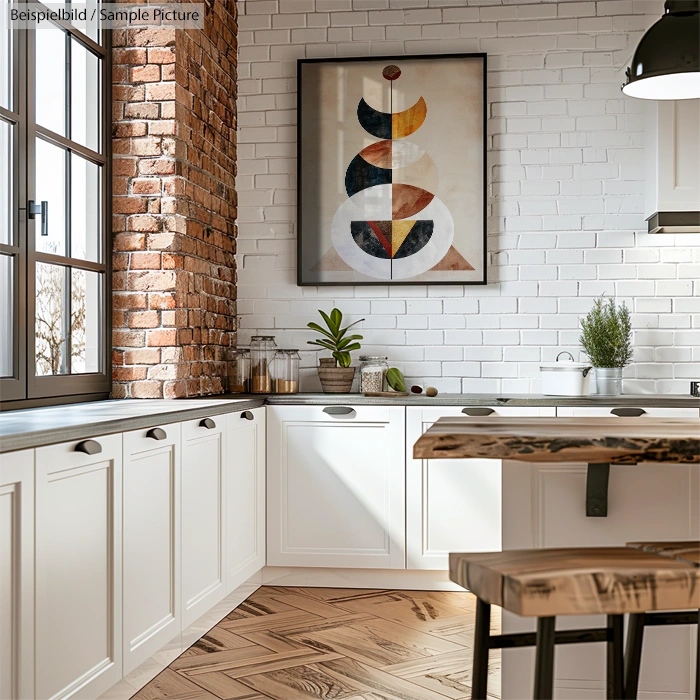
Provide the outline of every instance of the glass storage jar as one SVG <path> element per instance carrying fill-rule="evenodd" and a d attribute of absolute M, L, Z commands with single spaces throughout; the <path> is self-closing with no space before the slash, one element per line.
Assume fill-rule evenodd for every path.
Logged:
<path fill-rule="evenodd" d="M 272 388 L 274 393 L 285 394 L 291 394 L 298 393 L 300 356 L 297 349 L 278 349 L 274 357 L 272 371 Z"/>
<path fill-rule="evenodd" d="M 251 340 L 251 393 L 270 393 L 272 389 L 271 364 L 275 354 L 276 346 L 273 336 L 253 336 Z"/>
<path fill-rule="evenodd" d="M 389 368 L 388 363 L 388 357 L 376 356 L 360 356 L 360 393 L 373 392 L 380 392 L 386 390 L 386 374 Z"/>
<path fill-rule="evenodd" d="M 227 372 L 227 378 L 228 382 L 227 387 L 229 393 L 250 393 L 251 361 L 250 349 L 236 348 L 228 351 Z"/>

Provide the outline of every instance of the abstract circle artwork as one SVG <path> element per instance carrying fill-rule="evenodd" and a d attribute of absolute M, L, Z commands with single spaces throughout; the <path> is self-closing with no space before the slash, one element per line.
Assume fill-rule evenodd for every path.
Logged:
<path fill-rule="evenodd" d="M 441 196 L 441 187 L 454 201 L 459 214 L 463 208 L 455 189 L 460 184 L 454 179 L 455 163 L 446 162 L 447 187 L 442 181 L 441 165 L 432 158 L 430 143 L 437 137 L 439 125 L 445 122 L 445 106 L 437 99 L 433 102 L 417 92 L 425 79 L 410 60 L 375 64 L 359 82 L 364 89 L 357 96 L 353 114 L 343 98 L 342 108 L 348 112 L 342 123 L 342 137 L 347 132 L 358 145 L 354 153 L 333 155 L 335 165 L 329 174 L 342 176 L 342 197 L 329 223 L 331 247 L 323 246 L 309 272 L 321 283 L 343 277 L 353 282 L 378 283 L 456 280 L 461 275 L 476 271 L 469 258 L 455 247 L 455 211 Z M 331 184 L 328 179 L 317 177 L 315 190 L 322 194 Z M 342 138 L 338 146 L 347 152 L 349 139 Z M 433 126 L 434 131 L 423 137 L 420 132 Z M 437 152 L 445 154 L 445 144 L 438 144 Z M 320 127 L 327 128 L 328 121 L 322 119 Z M 348 87 L 342 97 L 353 93 Z M 466 253 L 479 248 L 473 245 Z M 326 240 L 322 229 L 320 239 Z M 303 192 L 300 205 L 304 207 Z"/>

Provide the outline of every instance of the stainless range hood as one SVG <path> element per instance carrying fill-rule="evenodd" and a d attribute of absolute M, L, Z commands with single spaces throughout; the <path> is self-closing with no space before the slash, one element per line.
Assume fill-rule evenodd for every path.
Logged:
<path fill-rule="evenodd" d="M 700 233 L 700 211 L 668 211 L 664 212 L 656 212 L 646 219 L 648 223 L 648 234 L 661 234 L 665 233 L 669 234 L 684 233 Z"/>

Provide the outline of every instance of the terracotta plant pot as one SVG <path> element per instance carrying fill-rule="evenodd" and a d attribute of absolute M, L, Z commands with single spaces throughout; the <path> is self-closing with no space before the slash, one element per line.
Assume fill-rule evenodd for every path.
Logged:
<path fill-rule="evenodd" d="M 329 367 L 320 366 L 318 372 L 322 387 L 323 393 L 350 393 L 355 373 L 355 368 Z"/>

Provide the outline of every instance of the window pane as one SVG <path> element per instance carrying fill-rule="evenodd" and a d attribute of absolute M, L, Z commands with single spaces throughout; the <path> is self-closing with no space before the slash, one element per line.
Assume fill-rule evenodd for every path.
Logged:
<path fill-rule="evenodd" d="M 96 151 L 100 151 L 100 59 L 84 48 L 82 44 L 74 39 L 71 40 L 71 139 Z"/>
<path fill-rule="evenodd" d="M 67 318 L 65 311 L 67 306 L 66 289 L 66 274 L 67 268 L 43 263 L 36 263 L 36 292 L 35 331 L 36 343 L 35 347 L 36 371 L 37 376 L 63 374 L 67 372 L 66 356 Z"/>
<path fill-rule="evenodd" d="M 13 228 L 11 214 L 12 210 L 13 180 L 12 176 L 13 172 L 12 146 L 13 126 L 0 119 L 0 242 L 10 245 L 14 244 L 12 232 Z"/>
<path fill-rule="evenodd" d="M 95 15 L 92 14 L 94 10 L 99 8 L 99 4 L 98 0 L 81 0 L 79 4 L 87 6 L 87 11 L 86 20 L 82 20 L 77 18 L 70 23 L 94 41 L 99 44 L 101 43 L 100 28 L 99 12 L 95 12 Z"/>
<path fill-rule="evenodd" d="M 59 255 L 66 255 L 65 232 L 66 171 L 65 173 L 66 150 L 37 138 L 36 143 L 36 202 L 48 201 L 48 235 L 43 236 L 40 215 L 35 216 L 35 230 L 36 250 Z"/>
<path fill-rule="evenodd" d="M 84 159 L 73 152 L 71 158 L 71 253 L 72 257 L 98 262 L 101 260 L 101 213 L 100 209 L 101 199 L 101 167 Z"/>
<path fill-rule="evenodd" d="M 12 34 L 8 26 L 9 20 L 8 14 L 9 4 L 9 0 L 0 0 L 0 106 L 11 109 L 11 96 L 12 46 Z"/>
<path fill-rule="evenodd" d="M 66 95 L 65 76 L 66 64 L 65 33 L 52 24 L 36 31 L 36 120 L 38 124 L 59 134 L 65 136 L 65 115 Z"/>
<path fill-rule="evenodd" d="M 14 294 L 13 257 L 5 255 L 0 255 L 0 377 L 13 376 L 13 332 Z"/>
<path fill-rule="evenodd" d="M 95 272 L 72 268 L 71 310 L 71 374 L 100 372 L 100 339 L 102 304 L 102 275 Z"/>

